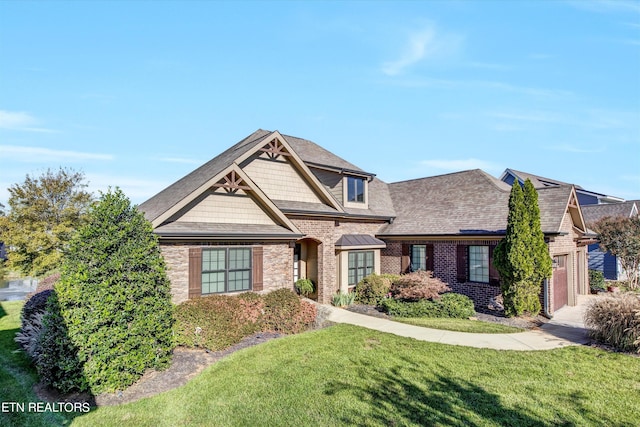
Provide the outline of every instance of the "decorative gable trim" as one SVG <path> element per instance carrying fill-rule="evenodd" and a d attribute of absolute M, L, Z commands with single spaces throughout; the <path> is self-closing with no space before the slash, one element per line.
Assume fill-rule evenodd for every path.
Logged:
<path fill-rule="evenodd" d="M 254 148 L 246 152 L 236 159 L 235 163 L 239 165 L 256 153 L 260 151 L 267 153 L 273 158 L 281 156 L 285 156 L 302 175 L 305 180 L 324 202 L 335 209 L 339 212 L 344 212 L 343 208 L 320 182 L 311 171 L 304 162 L 295 152 L 282 135 L 276 131 L 262 139 L 269 142 L 263 145 L 257 144 Z"/>
<path fill-rule="evenodd" d="M 572 218 L 573 226 L 582 233 L 586 233 L 587 229 L 585 223 L 577 196 L 575 187 L 573 185 L 568 200 L 566 210 L 565 212 L 568 212 Z"/>
<path fill-rule="evenodd" d="M 221 188 L 228 193 L 233 194 L 239 190 L 252 192 L 263 208 L 279 223 L 295 233 L 302 234 L 297 228 L 277 207 L 242 170 L 236 163 L 234 163 L 206 182 L 197 189 L 188 195 L 170 209 L 166 211 L 152 222 L 153 227 L 156 228 L 162 224 L 210 188 Z"/>

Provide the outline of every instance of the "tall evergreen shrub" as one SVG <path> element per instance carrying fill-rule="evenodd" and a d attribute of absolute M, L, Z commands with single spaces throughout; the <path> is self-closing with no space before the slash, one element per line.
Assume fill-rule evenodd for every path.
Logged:
<path fill-rule="evenodd" d="M 44 320 L 45 330 L 44 341 L 47 365 L 38 367 L 41 374 L 52 385 L 69 389 L 89 389 L 94 393 L 123 389 L 137 380 L 147 368 L 161 368 L 168 364 L 172 349 L 173 308 L 170 299 L 170 286 L 158 244 L 151 225 L 120 190 L 103 194 L 99 202 L 90 211 L 87 224 L 80 229 L 71 242 L 63 264 L 61 279 L 56 288 L 57 298 L 52 301 Z"/>
<path fill-rule="evenodd" d="M 505 309 L 505 314 L 509 316 L 518 316 L 526 312 L 537 314 L 540 310 L 539 294 L 540 290 L 540 282 L 536 282 L 536 262 L 532 254 L 536 250 L 534 242 L 534 233 L 532 229 L 532 208 L 527 205 L 525 193 L 516 179 L 512 187 L 509 200 L 509 211 L 505 238 L 500 241 L 494 252 L 494 264 L 500 275 L 501 281 L 501 287 Z M 537 223 L 539 229 L 539 209 Z"/>

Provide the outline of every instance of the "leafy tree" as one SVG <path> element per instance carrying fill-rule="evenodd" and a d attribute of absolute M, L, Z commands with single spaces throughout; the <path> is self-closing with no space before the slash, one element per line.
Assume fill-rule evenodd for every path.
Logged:
<path fill-rule="evenodd" d="M 84 174 L 68 169 L 60 168 L 56 173 L 49 169 L 37 179 L 27 175 L 24 183 L 12 185 L 8 190 L 10 194 L 8 215 L 0 217 L 0 231 L 9 254 L 9 266 L 29 275 L 38 276 L 57 268 L 61 260 L 63 250 L 68 244 L 74 231 L 82 224 L 84 216 L 92 200 L 91 194 L 85 191 Z"/>
<path fill-rule="evenodd" d="M 517 181 L 513 184 L 509 200 L 509 211 L 505 238 L 500 241 L 494 252 L 494 265 L 500 274 L 502 291 L 506 316 L 519 316 L 526 312 L 536 314 L 540 311 L 541 307 L 539 298 L 542 280 L 551 276 L 551 262 L 540 224 L 540 213 L 537 201 L 537 193 L 531 182 L 527 180 L 523 189 Z"/>
<path fill-rule="evenodd" d="M 606 217 L 590 225 L 593 230 L 597 233 L 600 246 L 603 251 L 607 251 L 616 256 L 620 261 L 622 267 L 627 274 L 630 288 L 634 289 L 638 287 L 638 283 L 640 271 L 640 217 L 636 216 L 631 218 L 611 217 Z"/>
<path fill-rule="evenodd" d="M 86 223 L 75 235 L 65 256 L 60 282 L 56 286 L 56 297 L 52 299 L 43 323 L 50 331 L 42 334 L 50 340 L 44 344 L 48 365 L 40 367 L 42 378 L 52 378 L 51 384 L 55 386 L 56 382 L 68 389 L 88 388 L 94 393 L 123 389 L 137 380 L 147 368 L 159 368 L 168 365 L 173 345 L 172 341 L 173 309 L 166 269 L 152 226 L 120 190 L 103 194 L 99 202 L 90 209 Z M 66 328 L 60 328 L 60 321 Z"/>

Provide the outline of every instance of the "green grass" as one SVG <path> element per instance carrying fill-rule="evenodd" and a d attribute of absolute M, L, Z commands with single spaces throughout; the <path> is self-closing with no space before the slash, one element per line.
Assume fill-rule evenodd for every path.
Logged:
<path fill-rule="evenodd" d="M 501 324 L 474 320 L 450 318 L 408 318 L 394 317 L 392 320 L 403 323 L 429 328 L 472 333 L 488 333 L 495 334 L 524 332 L 523 329 Z"/>
<path fill-rule="evenodd" d="M 41 413 L 28 411 L 28 403 L 40 401 L 31 389 L 37 382 L 37 375 L 28 358 L 13 340 L 20 327 L 20 313 L 24 302 L 20 301 L 0 302 L 0 402 L 7 404 L 12 402 L 24 404 L 25 411 L 16 410 L 5 412 L 0 412 L 0 426 L 45 426 L 66 425 L 69 421 L 59 413 Z"/>
<path fill-rule="evenodd" d="M 487 350 L 423 342 L 348 325 L 338 325 L 326 329 L 283 338 L 237 352 L 210 367 L 183 387 L 129 404 L 99 408 L 88 414 L 76 413 L 71 426 L 240 426 L 253 425 L 268 426 L 405 425 L 518 426 L 595 425 L 636 426 L 640 395 L 640 358 L 587 347 L 569 347 L 550 351 L 524 352 Z M 0 319 L 0 374 L 0 389 L 3 401 L 35 401 L 31 390 L 35 377 L 22 353 L 9 350 L 17 326 L 19 307 L 16 303 L 1 303 L 8 314 Z M 0 426 L 62 425 L 68 421 L 58 414 L 23 414 L 20 419 L 11 414 L 0 414 Z"/>
<path fill-rule="evenodd" d="M 423 342 L 347 325 L 338 325 L 331 328 L 276 340 L 238 352 L 214 365 L 183 387 L 140 401 L 116 407 L 104 407 L 75 419 L 73 426 L 172 426 L 177 425 L 260 426 L 413 425 L 505 426 L 598 425 L 637 426 L 637 409 L 640 405 L 640 359 L 586 347 L 571 347 L 550 351 L 526 352 L 483 350 Z"/>

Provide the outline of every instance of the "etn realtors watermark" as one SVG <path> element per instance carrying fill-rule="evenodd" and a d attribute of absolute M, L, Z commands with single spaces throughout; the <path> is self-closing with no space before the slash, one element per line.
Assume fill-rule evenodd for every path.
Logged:
<path fill-rule="evenodd" d="M 59 413 L 63 412 L 67 413 L 74 412 L 81 412 L 85 413 L 89 412 L 91 408 L 89 402 L 0 402 L 0 413 L 26 413 L 34 413 L 55 412 Z"/>

